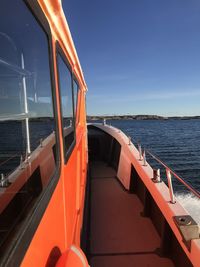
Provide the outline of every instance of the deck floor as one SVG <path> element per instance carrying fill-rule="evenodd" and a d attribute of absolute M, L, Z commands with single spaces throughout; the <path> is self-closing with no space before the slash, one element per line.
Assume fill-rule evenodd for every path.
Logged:
<path fill-rule="evenodd" d="M 131 194 L 127 192 L 116 178 L 116 173 L 112 168 L 101 162 L 93 162 L 91 168 L 91 205 L 90 228 L 90 265 L 94 267 L 122 267 L 133 267 L 131 266 L 153 267 L 157 266 L 168 267 L 175 266 L 170 259 L 159 256 L 157 252 L 160 244 L 160 238 L 153 225 L 150 219 L 145 217 L 141 216 L 142 209 L 142 205 L 139 199 L 135 194 Z"/>

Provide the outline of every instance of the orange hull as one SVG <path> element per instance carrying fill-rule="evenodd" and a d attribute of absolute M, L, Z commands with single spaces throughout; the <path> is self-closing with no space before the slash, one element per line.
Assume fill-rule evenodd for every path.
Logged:
<path fill-rule="evenodd" d="M 55 247 L 62 253 L 68 250 L 72 244 L 80 247 L 80 238 L 83 215 L 84 205 L 85 188 L 87 173 L 87 147 L 86 124 L 85 101 L 86 86 L 78 59 L 71 36 L 62 8 L 60 1 L 42 1 L 38 1 L 48 21 L 52 32 L 52 41 L 54 65 L 56 84 L 56 90 L 57 106 L 60 107 L 56 57 L 56 42 L 58 42 L 72 68 L 73 72 L 78 80 L 80 88 L 78 98 L 76 125 L 76 144 L 70 157 L 66 165 L 64 163 L 64 157 L 63 152 L 61 156 L 60 173 L 58 183 L 54 191 L 48 206 L 36 231 L 23 260 L 20 266 L 45 266 L 49 258 L 52 251 Z M 61 133 L 61 118 L 60 109 L 58 109 L 59 132 Z M 70 266 L 83 266 L 76 264 L 76 256 L 71 261 Z M 64 260 L 57 266 L 66 266 Z M 62 145 L 59 151 L 63 151 Z M 60 141 L 62 137 L 60 133 Z"/>

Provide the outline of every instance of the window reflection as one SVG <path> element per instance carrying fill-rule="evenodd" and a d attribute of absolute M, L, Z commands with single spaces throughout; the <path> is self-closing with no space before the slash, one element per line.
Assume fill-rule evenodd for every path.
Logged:
<path fill-rule="evenodd" d="M 59 78 L 59 82 L 61 98 L 62 109 L 63 125 L 64 144 L 65 150 L 65 154 L 68 154 L 73 145 L 75 140 L 74 135 L 74 113 L 73 96 L 72 81 L 72 77 L 71 72 L 64 61 L 63 60 L 60 54 L 58 54 L 58 64 Z"/>
<path fill-rule="evenodd" d="M 74 101 L 75 107 L 74 108 L 75 116 L 77 116 L 77 106 L 78 102 L 77 104 L 78 98 L 77 100 L 78 96 L 78 92 L 79 88 L 78 83 L 74 80 L 76 79 L 73 79 L 73 83 L 74 95 Z"/>
<path fill-rule="evenodd" d="M 2 0 L 0 12 L 0 110 L 0 199 L 0 248 L 1 253 L 7 245 L 9 237 L 13 232 L 18 231 L 29 210 L 33 205 L 40 194 L 43 191 L 55 172 L 57 155 L 56 154 L 55 121 L 54 117 L 52 95 L 49 62 L 49 51 L 48 40 L 46 34 L 22 0 Z"/>

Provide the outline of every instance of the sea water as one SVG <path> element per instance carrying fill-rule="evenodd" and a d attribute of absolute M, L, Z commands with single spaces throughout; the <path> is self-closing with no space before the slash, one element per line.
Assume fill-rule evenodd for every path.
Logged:
<path fill-rule="evenodd" d="M 26 145 L 27 141 L 26 134 L 25 121 L 5 121 L 0 123 L 0 174 L 8 175 L 10 173 L 20 164 L 21 157 L 25 158 L 26 152 Z M 29 120 L 30 141 L 31 151 L 34 151 L 40 144 L 40 139 L 44 139 L 52 133 L 55 129 L 54 125 L 54 121 L 50 119 L 48 119 L 41 121 Z"/>

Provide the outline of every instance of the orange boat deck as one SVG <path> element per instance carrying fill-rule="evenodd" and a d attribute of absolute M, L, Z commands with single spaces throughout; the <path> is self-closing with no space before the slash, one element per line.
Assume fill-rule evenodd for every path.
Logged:
<path fill-rule="evenodd" d="M 90 219 L 90 230 L 89 257 L 91 266 L 96 267 L 103 267 L 122 266 L 126 267 L 133 266 L 146 266 L 153 267 L 158 266 L 167 267 L 175 266 L 169 258 L 161 257 L 159 255 L 160 238 L 150 219 L 142 215 L 143 206 L 136 194 L 131 194 L 127 192 L 117 179 L 115 170 L 110 167 L 105 163 L 99 161 L 95 161 L 91 163 L 90 175 L 91 177 L 91 187 L 90 206 L 91 210 Z"/>

